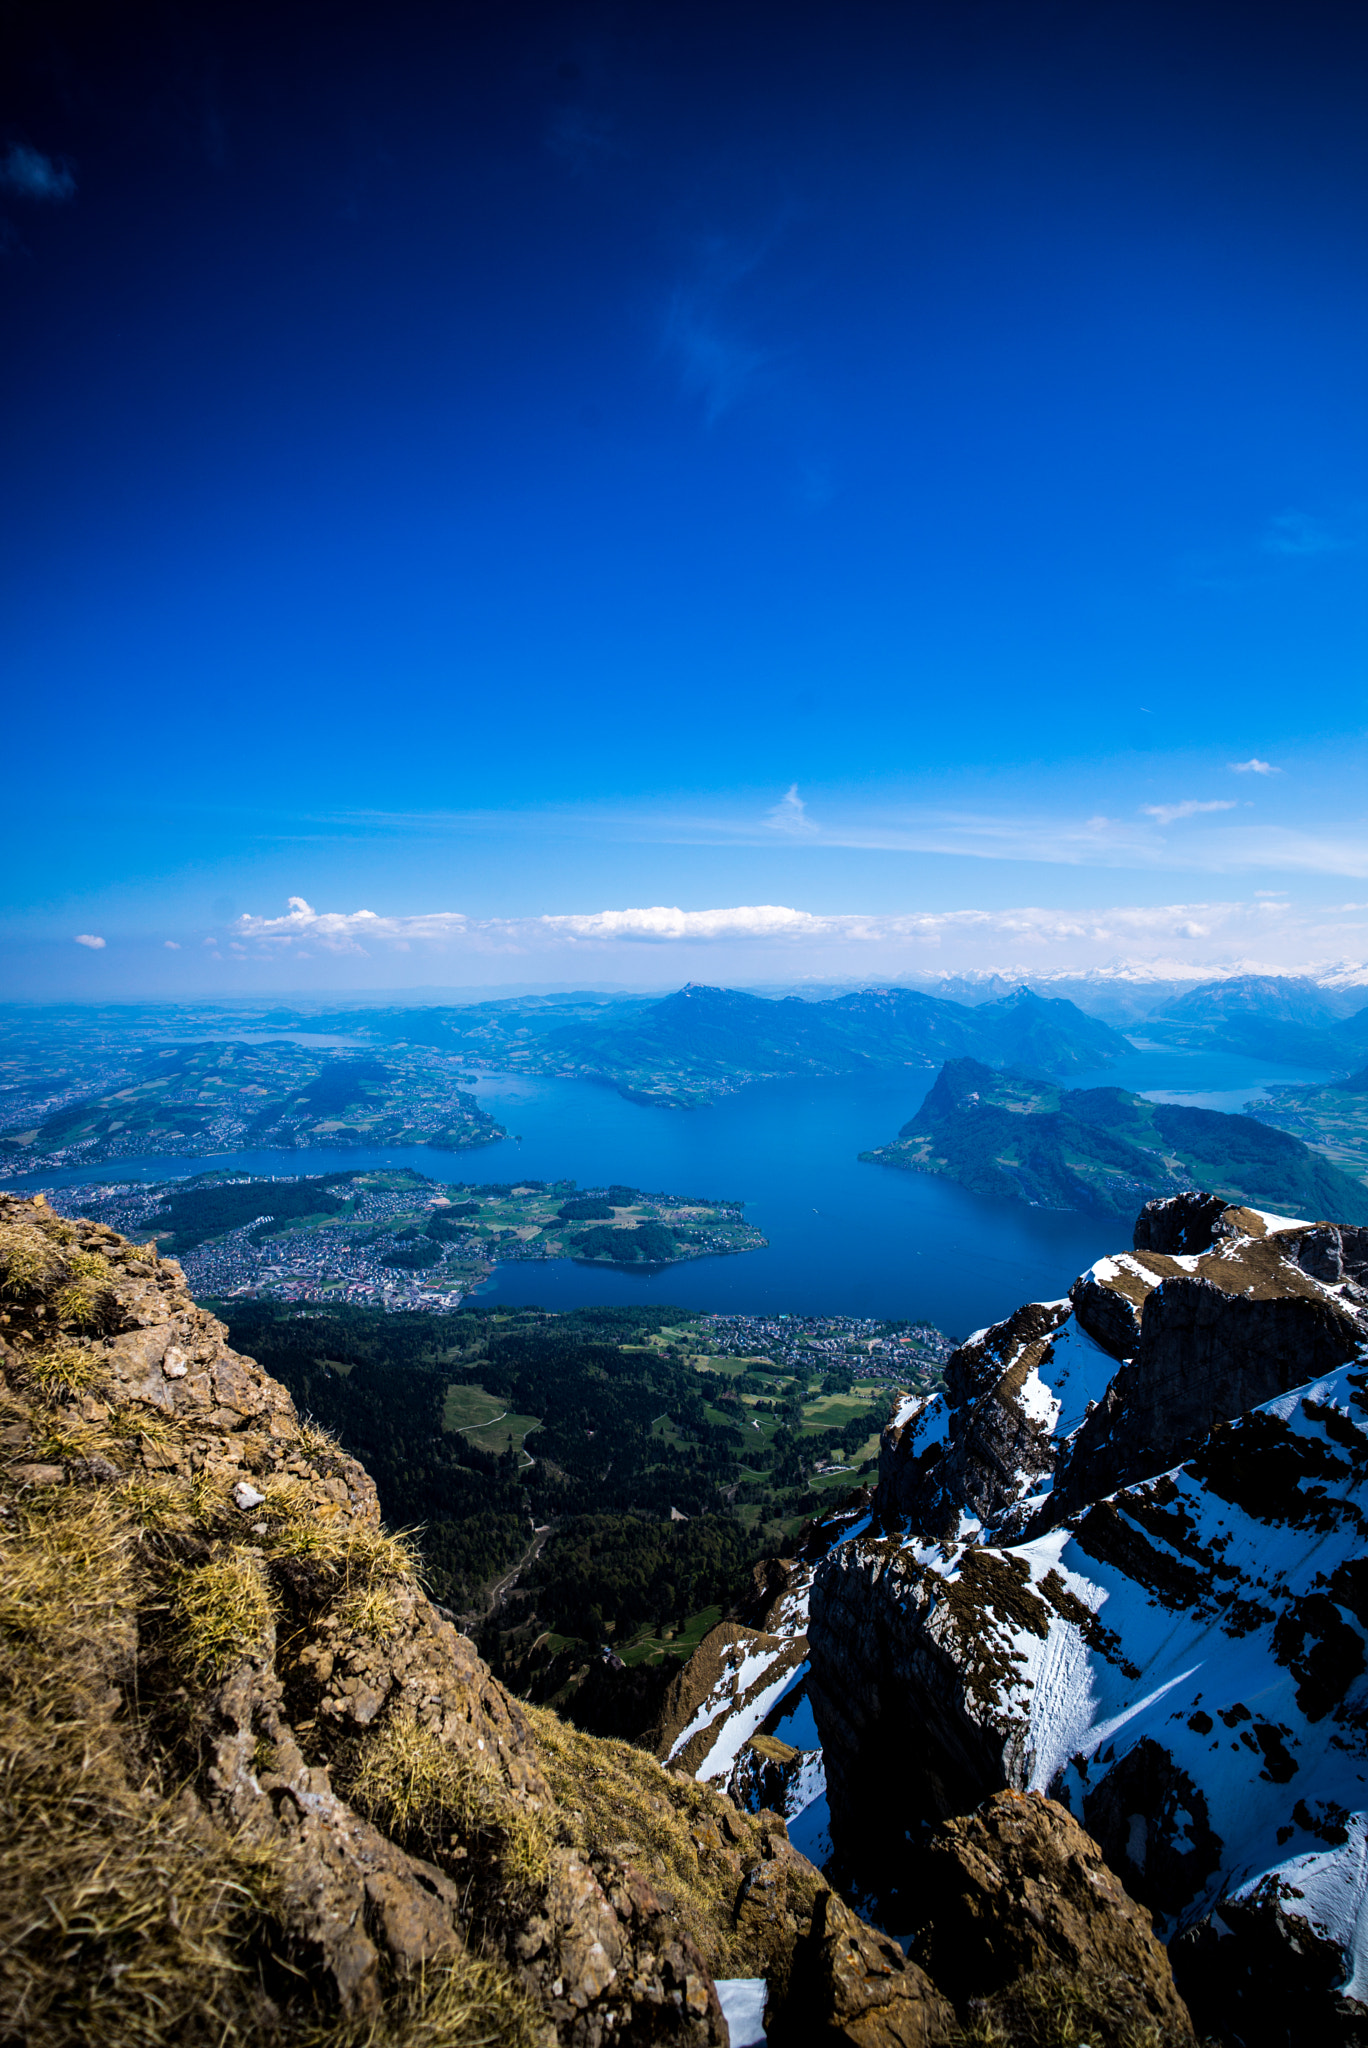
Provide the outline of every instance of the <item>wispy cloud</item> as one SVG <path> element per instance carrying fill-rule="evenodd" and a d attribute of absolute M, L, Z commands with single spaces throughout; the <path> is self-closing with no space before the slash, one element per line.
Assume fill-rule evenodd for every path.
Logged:
<path fill-rule="evenodd" d="M 1221 812 L 1236 808 L 1235 800 L 1217 800 L 1209 801 L 1187 800 L 1173 804 L 1163 805 L 1143 805 L 1138 808 L 1142 815 L 1152 816 L 1162 827 L 1199 814 Z"/>
<path fill-rule="evenodd" d="M 1368 517 L 1361 506 L 1333 516 L 1317 516 L 1291 507 L 1271 519 L 1261 539 L 1262 552 L 1276 556 L 1302 558 L 1361 552 L 1368 544 Z"/>
<path fill-rule="evenodd" d="M 818 824 L 807 815 L 806 807 L 796 783 L 791 785 L 783 797 L 767 814 L 767 822 L 772 829 L 790 836 L 811 836 L 819 831 Z"/>
<path fill-rule="evenodd" d="M 676 362 L 686 396 L 701 400 L 707 425 L 713 426 L 745 397 L 771 361 L 770 354 L 729 329 L 715 308 L 699 293 L 680 289 L 674 294 L 666 315 L 663 337 L 664 352 Z"/>
<path fill-rule="evenodd" d="M 1233 762 L 1226 764 L 1232 772 L 1243 774 L 1251 773 L 1261 776 L 1280 774 L 1282 770 L 1269 762 L 1252 756 L 1249 760 L 1242 762 Z"/>
<path fill-rule="evenodd" d="M 74 934 L 74 943 L 92 950 L 101 950 L 106 948 L 106 941 L 104 937 L 88 933 Z"/>
<path fill-rule="evenodd" d="M 63 203 L 75 197 L 77 187 L 75 177 L 67 164 L 53 159 L 25 144 L 13 143 L 0 158 L 0 188 L 16 196 L 47 203 Z"/>
<path fill-rule="evenodd" d="M 1368 818 L 1320 819 L 1316 830 L 1214 817 L 1198 832 L 1169 834 L 1164 828 L 1177 818 L 1245 808 L 1232 799 L 1204 803 L 1143 806 L 1129 817 L 1025 809 L 1006 802 L 976 809 L 891 804 L 826 795 L 816 817 L 799 795 L 801 814 L 786 796 L 778 802 L 731 810 L 684 804 L 549 806 L 518 811 L 320 813 L 279 843 L 305 845 L 340 837 L 359 844 L 390 836 L 439 841 L 469 834 L 590 840 L 613 846 L 774 847 L 778 838 L 805 857 L 838 850 L 946 855 L 982 861 L 1218 873 L 1267 870 L 1368 879 Z"/>

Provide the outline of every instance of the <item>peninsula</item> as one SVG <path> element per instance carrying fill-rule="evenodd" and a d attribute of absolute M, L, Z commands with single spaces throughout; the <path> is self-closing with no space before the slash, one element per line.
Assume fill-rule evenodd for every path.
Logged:
<path fill-rule="evenodd" d="M 947 1176 L 976 1193 L 1051 1208 L 1125 1217 L 1144 1201 L 1200 1183 L 1233 1203 L 1247 1203 L 1294 1215 L 1357 1224 L 1368 1222 L 1368 1186 L 1291 1134 L 1251 1118 L 1153 1101 L 1114 1087 L 1068 1090 L 1019 1071 L 995 1071 L 972 1059 L 947 1060 L 924 1102 L 894 1142 L 859 1155 L 872 1163 Z"/>

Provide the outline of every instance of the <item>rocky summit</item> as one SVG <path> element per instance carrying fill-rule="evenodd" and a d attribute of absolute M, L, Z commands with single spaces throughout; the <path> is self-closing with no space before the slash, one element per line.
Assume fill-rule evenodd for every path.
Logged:
<path fill-rule="evenodd" d="M 912 1932 L 909 1948 L 963 2011 L 962 1961 L 980 1945 L 976 1916 L 993 1883 L 966 1884 L 967 1827 L 1001 1831 L 1029 1793 L 1081 1824 L 1132 1901 L 1149 1910 L 1200 2032 L 1243 2048 L 1368 2041 L 1368 1231 L 1268 1215 L 1194 1192 L 1146 1205 L 1129 1250 L 1098 1261 L 1061 1300 L 1031 1304 L 965 1343 L 949 1361 L 943 1392 L 904 1402 L 884 1434 L 870 1527 L 833 1548 L 814 1572 L 805 1633 L 839 1869 L 859 1872 L 877 1917 Z M 1069 1910 L 1033 1911 L 1020 1896 L 1031 1928 L 1064 1927 Z M 945 1862 L 951 1841 L 965 1849 L 953 1873 Z"/>
<path fill-rule="evenodd" d="M 897 2048 L 1085 2039 L 1137 2048 L 1192 2038 L 1147 1909 L 1104 1864 L 1098 1844 L 1058 1801 L 1011 1796 L 927 1838 L 946 1910 L 913 1952 L 867 1921 L 788 1842 L 785 1823 L 633 1745 L 590 1737 L 510 1696 L 423 1588 L 414 1540 L 384 1528 L 371 1478 L 191 1301 L 178 1266 L 96 1224 L 60 1220 L 44 1204 L 0 1197 L 0 1802 L 0 2041 L 58 2047 L 334 2044 L 346 2048 L 477 2048 L 477 2044 L 680 2044 L 700 2048 L 767 2039 Z M 673 1708 L 675 1729 L 712 1730 L 711 1696 L 742 1675 L 714 1645 L 715 1682 Z M 805 1609 L 807 1575 L 757 1588 L 765 1618 L 787 1628 Z M 1292 1656 L 1320 1700 L 1326 1688 L 1314 1607 Z"/>

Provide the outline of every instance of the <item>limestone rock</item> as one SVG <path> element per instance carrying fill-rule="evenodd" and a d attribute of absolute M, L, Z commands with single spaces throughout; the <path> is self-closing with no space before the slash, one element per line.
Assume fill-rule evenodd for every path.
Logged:
<path fill-rule="evenodd" d="M 1084 1824 L 1118 1879 L 1190 1961 L 1201 2025 L 1219 2030 L 1222 1998 L 1239 2007 L 1242 2048 L 1286 2048 L 1291 2039 L 1368 2040 L 1356 2000 L 1368 1893 L 1368 1723 L 1363 1680 L 1368 1672 L 1368 1316 L 1361 1296 L 1368 1246 L 1361 1232 L 1219 1209 L 1206 1248 L 1126 1252 L 1098 1263 L 1074 1291 L 1072 1315 L 1055 1303 L 1036 1305 L 1053 1326 L 1026 1385 L 1055 1451 L 1023 1529 L 1025 1486 L 993 1526 L 977 1514 L 976 1474 L 960 1499 L 947 1486 L 933 1529 L 907 1518 L 908 1485 L 926 1477 L 937 1432 L 944 1476 L 964 1431 L 952 1401 L 910 1405 L 887 1433 L 878 1507 L 885 1531 L 851 1540 L 819 1565 L 810 1602 L 810 1692 L 823 1745 L 833 1841 L 847 1871 L 858 1869 L 888 1926 L 918 1921 L 918 1841 L 1002 1790 L 1049 1792 Z M 1102 1337 L 1105 1293 L 1117 1293 L 1141 1329 L 1129 1363 L 1112 1358 L 1102 1400 L 1066 1429 L 1061 1364 L 1086 1314 Z M 1202 1236 L 1152 1231 L 1152 1240 L 1198 1246 Z M 1002 1338 L 988 1331 L 974 1345 L 986 1357 Z M 1029 2031 L 1026 2007 L 1001 2023 Z M 1020 1482 L 999 1471 L 1000 1500 Z M 953 1992 L 944 1960 L 931 1973 Z"/>
<path fill-rule="evenodd" d="M 1226 1207 L 1222 1198 L 1199 1191 L 1191 1190 L 1172 1196 L 1148 1201 L 1141 1210 L 1133 1231 L 1134 1250 L 1173 1254 L 1194 1254 L 1209 1250 L 1214 1242 L 1216 1226 Z"/>
<path fill-rule="evenodd" d="M 1037 1527 L 1136 1479 L 1144 1478 L 1190 1454 L 1215 1425 L 1352 1361 L 1368 1335 L 1368 1317 L 1307 1274 L 1295 1254 L 1307 1240 L 1270 1235 L 1257 1239 L 1234 1237 L 1192 1262 L 1194 1270 L 1164 1277 L 1145 1298 L 1134 1362 L 1120 1366 L 1101 1403 L 1082 1423 Z"/>
<path fill-rule="evenodd" d="M 1191 2020 L 1176 1987 L 1166 1950 L 1154 1935 L 1149 1911 L 1130 1898 L 1094 1843 L 1063 1806 L 1040 1796 L 1003 1791 L 971 1815 L 943 1824 L 924 1853 L 920 1872 L 926 1918 L 912 1952 L 967 2018 L 997 2021 L 1007 2029 L 1024 2006 L 1048 2009 L 1052 1997 L 1067 2009 L 1079 2036 L 1103 2048 L 1149 2026 L 1167 2047 L 1193 2042 Z"/>
<path fill-rule="evenodd" d="M 916 1963 L 906 1958 L 897 1943 L 865 1926 L 835 1894 L 828 1891 L 819 1899 L 806 1952 L 802 1958 L 791 2020 L 770 2036 L 780 2044 L 828 2044 L 831 2048 L 948 2048 L 958 2034 L 953 2007 Z"/>

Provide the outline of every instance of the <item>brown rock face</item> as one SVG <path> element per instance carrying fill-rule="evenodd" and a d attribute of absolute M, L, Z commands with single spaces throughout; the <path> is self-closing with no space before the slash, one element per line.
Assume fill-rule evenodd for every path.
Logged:
<path fill-rule="evenodd" d="M 1134 1250 L 1170 1254 L 1199 1254 L 1210 1249 L 1215 1240 L 1216 1227 L 1227 1206 L 1221 1197 L 1190 1189 L 1174 1196 L 1151 1200 L 1144 1205 L 1134 1227 L 1133 1242 Z"/>
<path fill-rule="evenodd" d="M 920 1874 L 927 1917 L 912 1952 L 968 2019 L 997 2026 L 1009 2038 L 1055 2007 L 1073 2023 L 1073 2038 L 1109 2048 L 1144 2038 L 1180 2048 L 1194 2040 L 1190 2017 L 1175 1987 L 1166 1949 L 1154 1937 L 1149 1912 L 1130 1898 L 1092 1840 L 1064 1808 L 1042 1796 L 1003 1791 L 973 1814 L 944 1824 L 925 1851 Z"/>
<path fill-rule="evenodd" d="M 958 2035 L 953 2007 L 916 1963 L 908 1960 L 896 1943 L 866 1927 L 833 1893 L 825 1894 L 814 1917 L 811 1949 L 793 2002 L 789 2025 L 771 2035 L 777 2044 L 829 2044 L 829 2048 L 946 2048 Z"/>
<path fill-rule="evenodd" d="M 1286 1251 L 1279 1236 L 1255 1241 L 1240 1240 L 1201 1259 L 1198 1271 L 1165 1278 L 1145 1299 L 1134 1362 L 1121 1366 L 1103 1398 L 1077 1433 L 1039 1527 L 1055 1523 L 1087 1503 L 1188 1457 L 1215 1425 L 1353 1360 L 1365 1336 L 1364 1322 L 1351 1305 L 1327 1297 Z"/>
<path fill-rule="evenodd" d="M 908 1454 L 909 1431 L 890 1429 L 881 1445 L 876 1515 L 884 1527 L 906 1527 L 935 1540 L 952 1538 L 964 1508 L 991 1526 L 1013 1507 L 1029 1477 L 1051 1472 L 1056 1452 L 1048 1434 L 1026 1411 L 1019 1397 L 1029 1375 L 1048 1350 L 1052 1336 L 1069 1317 L 1068 1303 L 1031 1303 L 956 1350 L 947 1363 L 944 1396 L 950 1410 L 948 1438 L 920 1455 Z"/>

